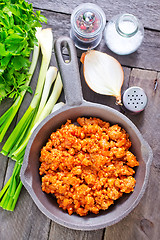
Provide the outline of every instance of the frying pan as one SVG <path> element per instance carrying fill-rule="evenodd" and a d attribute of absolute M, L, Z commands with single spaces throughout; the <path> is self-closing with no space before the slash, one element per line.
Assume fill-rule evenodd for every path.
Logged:
<path fill-rule="evenodd" d="M 82 94 L 79 72 L 76 52 L 74 44 L 70 38 L 63 36 L 58 39 L 55 43 L 55 52 L 57 61 L 63 82 L 66 101 L 66 103 L 62 108 L 51 114 L 46 119 L 45 118 L 35 130 L 30 139 L 26 149 L 23 164 L 21 170 L 21 179 L 23 184 L 31 196 L 38 208 L 50 219 L 68 228 L 80 230 L 94 230 L 104 228 L 118 222 L 133 210 L 139 202 L 142 197 L 147 185 L 152 157 L 152 151 L 148 143 L 143 138 L 141 134 L 134 124 L 125 116 L 116 110 L 104 105 L 92 103 L 84 100 Z M 98 117 L 113 124 L 117 123 L 126 130 L 129 134 L 132 145 L 131 151 L 135 154 L 139 162 L 139 165 L 136 169 L 135 177 L 136 181 L 136 185 L 133 193 L 124 195 L 119 199 L 115 201 L 115 204 L 105 211 L 101 211 L 98 215 L 90 214 L 84 217 L 81 217 L 75 214 L 70 215 L 66 212 L 59 208 L 55 198 L 51 195 L 42 192 L 41 187 L 41 179 L 39 175 L 39 167 L 40 165 L 39 160 L 41 148 L 45 145 L 51 133 L 65 123 L 67 119 L 71 119 L 74 123 L 79 116 L 92 117 Z M 70 59 L 66 62 L 63 58 L 62 52 L 64 47 L 68 49 Z"/>

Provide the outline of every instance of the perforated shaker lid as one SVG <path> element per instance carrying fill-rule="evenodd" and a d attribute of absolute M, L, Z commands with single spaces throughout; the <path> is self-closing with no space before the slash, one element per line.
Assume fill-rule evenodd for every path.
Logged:
<path fill-rule="evenodd" d="M 124 93 L 122 98 L 123 104 L 127 110 L 131 111 L 132 112 L 137 113 L 143 111 L 147 104 L 147 97 L 143 89 L 139 87 L 133 86 L 135 87 L 131 87 L 127 89 Z"/>

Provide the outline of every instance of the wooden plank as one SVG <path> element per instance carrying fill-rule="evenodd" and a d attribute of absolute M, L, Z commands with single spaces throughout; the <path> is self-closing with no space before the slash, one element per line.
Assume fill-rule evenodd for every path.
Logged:
<path fill-rule="evenodd" d="M 104 41 L 104 39 L 103 38 L 98 48 L 99 51 L 105 52 L 116 58 L 122 65 L 134 68 L 140 68 L 150 70 L 160 71 L 159 59 L 160 49 L 159 47 L 160 45 L 159 41 L 160 37 L 160 32 L 145 30 L 144 38 L 142 43 L 138 50 L 137 51 L 133 53 L 128 55 L 122 56 L 115 54 L 109 50 Z"/>
<path fill-rule="evenodd" d="M 50 220 L 45 217 L 37 208 L 29 196 L 27 192 L 23 189 L 14 213 L 10 213 L 0 209 L 1 235 L 1 239 L 48 239 L 48 234 L 50 226 Z M 150 69 L 152 68 L 158 70 L 160 66 L 158 66 L 159 53 L 158 45 L 159 33 L 157 32 L 147 31 L 147 38 L 144 49 L 146 49 L 145 56 L 148 58 L 144 59 L 143 53 L 136 54 L 130 61 L 130 57 L 126 57 L 124 63 L 120 61 L 122 63 L 127 66 L 137 66 Z M 93 233 L 91 232 L 81 232 L 67 229 L 62 227 L 57 224 L 52 223 L 52 226 L 49 237 L 51 239 L 60 239 L 61 234 L 63 231 L 62 239 L 102 239 L 103 234 L 102 230 Z M 156 209 L 151 208 L 152 199 L 149 197 L 150 211 L 153 210 L 153 216 L 149 218 L 149 213 L 145 214 L 145 210 L 146 212 L 148 207 L 147 203 L 144 211 L 144 215 L 140 215 L 145 217 L 139 221 L 139 209 L 131 215 L 134 223 L 135 219 L 138 219 L 137 233 L 143 234 L 142 237 L 151 236 L 153 229 L 156 233 L 152 234 L 158 239 L 158 226 L 155 223 L 151 218 L 154 218 Z M 69 15 L 53 13 L 49 11 L 43 11 L 49 20 L 47 26 L 52 27 L 55 39 L 62 35 L 68 35 L 70 28 L 70 17 Z M 147 112 L 147 116 L 145 118 L 145 127 L 143 127 L 143 117 L 139 117 L 139 122 L 136 117 L 130 117 L 142 131 L 145 137 L 150 139 L 151 142 L 157 155 L 159 154 L 158 137 L 154 138 L 153 133 L 151 139 L 150 133 L 152 130 L 151 126 L 149 132 L 144 131 L 151 125 L 151 120 L 148 116 L 153 116 L 154 119 L 157 112 L 157 108 L 153 109 L 150 104 L 148 108 L 149 113 L 145 110 L 142 116 Z M 107 105 L 114 106 L 114 98 L 96 95 L 88 90 L 84 90 L 84 95 L 88 100 L 102 103 Z M 152 168 L 154 169 L 152 183 L 150 186 L 149 193 L 154 187 L 154 192 L 152 191 L 155 197 L 159 198 L 159 190 L 156 184 L 155 188 L 154 183 L 158 181 L 159 183 L 159 178 L 158 174 L 159 168 L 158 157 L 156 157 Z M 150 72 L 146 71 L 143 77 L 143 84 L 147 89 L 147 93 L 150 80 L 152 85 L 154 82 L 156 73 L 151 80 Z M 134 70 L 132 73 L 131 80 L 134 83 L 138 84 L 139 80 L 139 76 L 142 76 L 141 71 Z M 23 106 L 20 111 L 19 119 L 27 107 L 26 103 L 29 104 L 29 96 L 25 100 Z M 151 100 L 157 105 L 159 100 L 157 96 L 158 88 L 155 96 Z M 131 229 L 132 222 L 129 217 L 126 224 L 130 221 L 128 225 Z M 158 124 L 159 119 L 159 115 L 157 115 L 158 120 L 156 120 L 154 130 Z M 102 42 L 99 49 L 106 49 Z M 126 68 L 127 77 L 130 73 L 130 69 Z M 119 232 L 115 230 L 115 235 L 119 236 Z M 118 228 L 122 233 L 123 226 Z M 52 64 L 56 63 L 53 56 Z M 2 171 L 7 167 L 4 164 Z M 0 159 L 3 163 L 3 158 L 1 155 Z M 4 173 L 3 175 L 0 179 L 4 180 Z M 10 165 L 7 171 L 11 170 Z M 150 34 L 154 34 L 149 39 Z M 133 77 L 137 76 L 136 81 Z M 147 79 L 148 86 L 146 83 L 146 77 Z M 136 230 L 134 230 L 134 234 L 136 234 Z M 148 225 L 150 230 L 148 232 Z M 132 62 L 128 64 L 129 61 Z M 158 216 L 157 221 L 158 223 Z"/>
<path fill-rule="evenodd" d="M 50 226 L 50 220 L 40 212 L 25 189 L 23 187 L 20 196 L 16 206 L 14 212 L 9 212 L 4 210 L 0 208 L 0 223 L 1 221 L 0 230 L 0 235 L 1 235 L 0 239 L 6 240 L 15 239 L 40 239 L 38 240 L 44 239 L 48 240 L 48 234 Z M 22 103 L 18 114 L 17 121 L 18 122 L 25 112 L 29 105 L 33 96 L 27 92 Z M 7 166 L 6 170 L 2 169 L 3 173 L 0 171 L 0 178 L 4 181 L 4 185 L 11 175 L 13 170 L 14 165 L 14 161 L 10 159 Z M 30 85 L 34 93 L 36 86 L 37 81 L 41 62 L 41 59 L 39 59 L 35 72 Z M 1 155 L 0 160 L 4 165 L 3 161 L 7 159 L 7 158 Z M 11 127 L 13 129 L 15 122 L 14 122 Z M 8 105 L 4 103 L 7 110 Z M 52 58 L 51 65 L 54 60 Z"/>
<path fill-rule="evenodd" d="M 160 36 L 160 32 L 146 30 L 144 40 L 142 44 L 138 50 L 136 52 L 129 55 L 124 56 L 120 56 L 115 54 L 108 49 L 105 43 L 103 37 L 100 44 L 97 48 L 97 50 L 107 53 L 114 57 L 124 66 L 129 67 L 133 67 L 152 70 L 160 71 L 160 66 L 159 61 L 160 51 L 159 42 Z M 55 40 L 59 37 L 64 35 L 69 36 L 70 28 L 70 15 L 60 14 L 62 13 L 57 13 L 49 11 L 44 11 L 43 9 L 42 14 L 43 14 L 47 17 L 48 21 L 48 22 L 47 26 L 44 23 L 43 27 L 50 27 L 52 28 L 54 39 Z M 82 52 L 83 51 L 78 50 L 77 53 L 79 57 L 81 56 Z"/>
<path fill-rule="evenodd" d="M 21 193 L 14 212 L 8 212 L 0 208 L 0 222 L 3 222 L 0 227 L 0 231 L 1 235 L 0 239 L 6 240 L 15 239 L 40 239 L 38 240 L 44 239 L 48 239 L 48 234 L 50 226 L 50 220 L 46 216 L 42 214 L 36 206 L 27 192 L 23 187 Z M 1 172 L 0 173 L 0 187 L 2 187 L 7 181 L 11 175 L 14 167 L 14 161 L 11 160 L 7 161 L 7 157 L 0 155 L 0 161 L 1 165 L 0 168 Z M 17 123 L 19 121 L 25 112 L 29 105 L 33 97 L 30 93 L 26 93 L 26 94 L 20 108 L 17 119 Z M 35 90 L 37 81 L 41 62 L 41 57 L 38 62 L 37 66 L 30 85 L 34 94 Z M 11 104 L 4 101 L 1 106 L 0 111 L 2 115 Z M 56 66 L 55 57 L 53 53 L 50 65 Z M 11 127 L 11 131 L 15 125 L 15 120 Z M 63 101 L 63 96 L 61 96 L 59 100 Z M 2 148 L 5 141 L 1 145 Z M 6 135 L 9 136 L 9 133 Z"/>
<path fill-rule="evenodd" d="M 129 0 L 126 3 L 126 0 L 117 0 L 116 2 L 110 1 L 102 0 L 98 2 L 94 0 L 91 2 L 96 4 L 102 8 L 106 16 L 107 20 L 120 13 L 124 13 L 125 12 L 133 14 L 139 18 L 143 23 L 146 28 L 148 28 L 160 30 L 160 21 L 159 16 L 160 2 L 157 0 L 151 0 L 153 1 L 147 0 L 144 1 L 134 0 L 135 1 Z M 39 0 L 30 0 L 27 2 L 33 3 L 33 6 L 40 9 L 43 9 L 70 14 L 72 13 L 73 9 L 82 3 L 82 1 L 78 0 L 72 0 L 74 1 L 67 0 L 63 1 L 57 0 L 58 1 L 51 0 L 47 1 Z M 89 1 L 83 1 L 83 3 L 84 3 Z"/>
<path fill-rule="evenodd" d="M 4 184 L 4 181 L 8 165 L 8 157 L 4 156 L 1 153 L 0 156 L 0 188 L 1 190 Z M 0 116 L 2 116 L 12 104 L 14 102 L 10 99 L 6 99 L 8 100 L 3 100 L 0 106 Z M 13 120 L 13 124 L 12 127 L 11 125 L 5 136 L 3 140 L 0 144 L 0 150 L 1 152 L 2 148 L 10 133 L 13 129 L 13 126 L 15 124 L 16 118 Z"/>
<path fill-rule="evenodd" d="M 9 234 L 11 234 L 19 239 L 23 237 L 27 239 L 43 239 L 47 239 L 47 231 L 41 233 L 39 229 L 37 231 L 37 225 L 38 227 L 42 224 L 41 221 L 45 221 L 46 223 L 45 227 L 49 230 L 50 220 L 45 217 L 37 208 L 34 204 L 27 192 L 23 189 L 18 202 L 15 210 L 13 213 L 9 213 L 1 209 L 1 216 L 3 219 L 3 224 L 1 227 L 3 228 L 2 235 L 5 239 L 4 232 L 9 228 L 10 230 L 6 236 L 6 240 L 8 238 Z M 70 230 L 52 222 L 52 227 L 50 233 L 50 239 L 55 239 L 59 239 L 67 236 L 68 239 L 77 239 L 76 236 L 80 239 L 92 239 L 93 237 L 97 237 L 94 239 L 102 239 L 103 233 L 103 229 L 101 230 L 91 232 L 85 231 L 78 231 Z M 30 94 L 26 94 L 24 101 L 21 107 L 20 113 L 18 116 L 18 121 L 22 115 L 25 111 L 29 104 L 31 100 Z M 7 181 L 12 172 L 13 167 L 15 163 L 10 159 L 5 180 Z M 90 100 L 93 94 L 94 101 L 98 101 L 102 96 L 99 95 L 95 96 L 91 90 L 89 95 L 86 93 L 90 90 L 88 88 L 86 91 L 84 87 L 85 92 L 85 96 L 87 96 L 87 99 Z M 115 99 L 108 97 L 104 96 L 100 102 L 106 104 L 106 98 L 108 98 L 107 105 L 109 101 L 111 105 L 115 106 Z M 127 85 L 130 73 L 130 68 L 124 68 L 125 76 L 125 82 L 124 86 Z M 35 76 L 38 74 L 37 70 L 31 85 L 33 90 L 35 89 L 36 80 Z M 21 227 L 21 234 L 15 230 L 20 228 L 21 221 L 24 217 L 23 224 Z M 55 64 L 54 55 L 50 64 Z M 30 216 L 30 215 L 35 218 L 29 220 Z M 37 219 L 37 223 L 34 223 L 35 219 Z M 16 220 L 16 224 L 14 224 L 15 218 Z M 84 80 L 82 77 L 82 79 L 84 85 Z M 28 220 L 30 223 L 28 225 Z M 64 232 L 64 235 L 61 233 Z M 26 216 L 24 219 L 25 214 Z"/>
<path fill-rule="evenodd" d="M 106 105 L 118 110 L 121 111 L 121 110 L 120 106 L 116 105 L 116 101 L 115 97 L 110 96 L 102 95 L 99 94 L 94 92 L 89 88 L 84 79 L 82 67 L 81 70 L 81 75 L 82 87 L 83 95 L 84 99 L 89 101 Z M 124 67 L 123 66 L 124 74 L 124 82 L 122 87 L 122 91 L 121 92 L 125 91 L 128 85 L 129 77 L 131 69 Z"/>
<path fill-rule="evenodd" d="M 52 221 L 51 228 L 49 236 L 49 240 L 82 240 L 103 240 L 103 234 L 104 230 L 102 229 L 94 231 L 81 231 L 69 229 L 59 225 L 53 222 Z"/>
<path fill-rule="evenodd" d="M 86 240 L 90 240 L 95 239 L 99 240 L 103 239 L 104 228 L 96 231 L 79 231 L 68 229 L 53 222 L 52 221 L 51 228 L 49 238 L 49 240 L 67 240 L 65 239 L 72 240 L 82 240 L 80 239 Z M 120 110 L 119 106 L 115 105 L 115 98 L 101 95 L 94 92 L 88 87 L 84 79 L 83 74 L 83 68 L 81 65 L 80 69 L 82 86 L 83 95 L 84 99 L 92 102 L 96 102 L 112 107 L 117 108 L 117 110 Z M 130 72 L 131 70 L 128 68 L 123 67 L 124 73 L 124 82 L 122 90 L 122 92 L 127 88 L 129 80 Z"/>
<path fill-rule="evenodd" d="M 7 167 L 8 161 L 6 157 L 5 156 L 1 156 L 0 159 L 0 174 L 1 172 L 0 177 L 0 189 L 2 189 L 4 182 L 5 175 Z"/>
<path fill-rule="evenodd" d="M 130 86 L 136 85 L 142 87 L 145 91 L 148 97 L 148 103 L 146 109 L 141 113 L 135 116 L 129 116 L 131 119 L 137 126 L 140 130 L 146 140 L 150 145 L 152 147 L 154 156 L 152 165 L 150 175 L 148 186 L 146 191 L 143 197 L 138 205 L 128 216 L 118 223 L 114 225 L 107 228 L 105 234 L 104 240 L 117 240 L 115 239 L 124 240 L 128 240 L 130 239 L 135 240 L 140 239 L 144 240 L 149 239 L 155 240 L 159 239 L 160 233 L 159 224 L 160 220 L 159 213 L 160 207 L 160 203 L 158 199 L 160 198 L 160 174 L 159 176 L 160 166 L 159 162 L 160 150 L 159 135 L 160 107 L 159 103 L 160 97 L 160 73 L 158 76 L 158 86 L 156 92 L 154 90 L 154 83 L 157 78 L 157 72 L 141 70 L 137 69 L 133 69 L 131 73 L 130 82 Z"/>
<path fill-rule="evenodd" d="M 12 123 L 10 129 L 12 130 L 7 131 L 7 133 L 4 140 L 1 145 L 3 148 L 3 146 L 9 135 L 14 128 L 15 124 L 19 121 L 27 109 L 30 103 L 33 96 L 33 95 L 28 92 L 27 92 L 24 97 L 23 101 L 21 105 L 17 115 L 15 117 L 14 121 Z M 3 176 L 4 178 L 4 186 L 8 180 L 12 174 L 12 173 L 14 166 L 14 161 L 13 161 L 10 159 L 9 159 L 7 168 L 6 170 L 5 176 Z M 36 86 L 37 78 L 39 71 L 40 65 L 40 61 L 39 59 L 37 66 L 37 67 L 34 74 L 30 85 L 33 92 L 34 93 Z M 6 102 L 5 100 L 4 102 L 5 108 L 7 111 L 8 107 L 7 104 L 5 105 L 5 101 L 6 103 L 8 102 L 8 98 Z M 1 162 L 3 158 L 7 159 L 7 157 L 5 157 L 2 155 L 0 155 L 0 160 Z M 4 161 L 7 162 L 7 160 Z"/>
<path fill-rule="evenodd" d="M 31 199 L 29 195 L 23 187 L 18 203 L 14 211 L 14 212 L 5 211 L 1 209 L 0 210 L 0 223 L 1 221 L 0 230 L 0 239 L 5 240 L 19 239 L 20 240 L 22 239 L 27 240 L 29 239 L 34 240 L 34 239 L 39 240 L 47 240 L 48 238 L 48 234 L 50 226 L 50 220 L 43 215 L 38 209 Z"/>
<path fill-rule="evenodd" d="M 41 223 L 42 219 L 47 223 L 46 227 L 49 232 L 49 228 L 50 220 L 48 219 L 41 213 L 39 211 L 36 207 L 26 191 L 23 189 L 18 202 L 15 210 L 13 213 L 9 213 L 3 210 L 1 208 L 1 216 L 3 219 L 3 224 L 1 227 L 3 228 L 2 235 L 3 237 L 6 230 L 9 229 L 8 234 L 7 236 L 6 234 L 6 240 L 8 237 L 10 233 L 11 235 L 11 231 L 14 237 L 18 237 L 20 240 L 23 236 L 21 235 L 24 234 L 25 238 L 28 239 L 34 239 L 36 238 L 31 238 L 32 235 L 35 236 L 38 234 L 37 229 L 37 225 L 38 223 L 38 227 Z M 89 239 L 93 238 L 93 234 L 100 237 L 99 240 L 103 234 L 103 230 L 101 230 L 94 232 L 88 232 L 69 230 L 65 228 L 64 227 L 64 232 L 68 231 L 68 234 L 74 238 L 74 236 L 78 234 L 81 240 L 84 236 L 86 240 L 87 239 L 90 238 Z M 24 113 L 29 105 L 32 97 L 29 93 L 27 93 L 22 104 L 19 112 L 17 122 L 21 118 Z M 14 162 L 10 159 L 8 166 L 5 178 L 5 183 L 11 175 L 14 166 Z M 37 79 L 40 64 L 39 62 L 38 68 L 37 68 L 32 81 L 31 84 L 33 91 L 35 90 Z M 31 215 L 35 217 L 33 218 L 39 219 L 39 214 L 41 217 L 37 224 L 33 224 L 34 219 L 30 220 L 30 224 L 27 224 L 28 220 L 28 215 Z M 60 230 L 62 227 L 57 224 L 52 223 L 52 224 L 56 230 L 57 235 L 57 239 L 59 239 L 59 235 L 61 234 Z M 125 74 L 125 78 L 127 79 L 129 78 L 130 70 L 129 68 L 124 68 Z M 42 232 L 39 236 L 39 239 L 43 239 L 47 238 L 47 230 L 46 233 L 42 235 Z M 108 98 L 108 102 L 109 101 L 111 105 L 115 105 L 115 99 L 111 98 Z M 51 65 L 56 65 L 55 58 L 54 54 L 51 61 Z M 99 95 L 95 96 L 94 97 L 94 101 L 98 101 L 98 99 L 102 97 Z M 101 102 L 99 103 L 106 103 L 106 99 L 105 101 L 106 96 L 105 95 Z M 18 233 L 16 229 L 18 229 L 21 227 L 21 231 L 23 233 Z M 20 225 L 23 218 L 24 218 L 24 223 L 22 226 Z M 88 90 L 84 92 L 88 96 L 87 91 L 88 93 Z M 90 93 L 90 99 L 93 93 L 93 92 Z M 52 234 L 50 234 L 50 238 L 52 238 Z M 14 221 L 16 221 L 16 224 L 14 224 Z M 25 219 L 24 216 L 27 215 Z M 51 232 L 53 231 L 52 229 Z"/>

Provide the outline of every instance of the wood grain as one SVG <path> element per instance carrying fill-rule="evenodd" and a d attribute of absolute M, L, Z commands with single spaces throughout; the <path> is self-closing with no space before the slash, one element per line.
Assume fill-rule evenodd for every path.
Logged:
<path fill-rule="evenodd" d="M 48 234 L 50 226 L 50 220 L 43 215 L 37 208 L 24 188 L 23 188 L 21 192 L 19 200 L 14 211 L 15 212 L 11 212 L 0 209 L 0 223 L 1 221 L 0 230 L 0 239 L 5 240 L 12 240 L 16 239 L 21 240 L 21 239 L 28 240 L 28 239 L 35 240 L 47 240 L 48 238 Z"/>
<path fill-rule="evenodd" d="M 50 226 L 50 220 L 40 212 L 25 189 L 23 187 L 14 212 L 9 212 L 4 210 L 0 208 L 0 220 L 1 224 L 0 229 L 0 239 L 4 240 L 23 239 L 34 239 L 39 240 L 44 239 L 48 240 L 48 234 Z M 7 162 L 7 157 L 0 155 L 0 163 L 2 163 L 3 171 L 0 175 L 0 180 L 3 179 L 0 183 L 2 188 L 3 183 L 5 184 L 11 175 L 14 167 L 14 161 L 10 159 Z M 23 115 L 28 107 L 33 97 L 30 93 L 26 93 L 26 94 L 20 108 L 17 116 L 11 127 L 10 132 Z M 34 94 L 38 77 L 41 61 L 41 57 L 40 57 L 34 74 L 30 85 Z M 0 108 L 0 114 L 4 112 L 4 108 Z M 8 104 L 3 103 L 4 106 L 7 110 Z M 4 141 L 1 144 L 3 147 Z M 9 133 L 6 134 L 9 135 Z M 52 63 L 53 59 L 51 62 Z M 6 136 L 5 139 L 6 141 Z"/>
<path fill-rule="evenodd" d="M 105 52 L 116 58 L 122 65 L 134 68 L 139 68 L 151 70 L 160 71 L 159 59 L 160 41 L 160 32 L 145 30 L 144 38 L 142 44 L 137 51 L 129 55 L 121 56 L 113 53 L 109 50 L 104 42 L 103 38 L 102 41 L 98 47 L 99 50 L 103 52 Z"/>
<path fill-rule="evenodd" d="M 137 125 L 144 137 L 148 142 L 152 148 L 154 156 L 149 179 L 148 187 L 142 199 L 137 207 L 124 219 L 120 222 L 106 229 L 104 240 L 117 240 L 117 236 L 119 240 L 128 240 L 130 239 L 135 240 L 140 239 L 144 240 L 149 239 L 155 240 L 159 239 L 160 233 L 159 224 L 160 216 L 159 218 L 160 203 L 158 200 L 160 197 L 160 177 L 159 173 L 160 169 L 159 161 L 158 161 L 160 154 L 160 147 L 158 131 L 159 131 L 160 111 L 160 107 L 159 102 L 160 98 L 159 83 L 160 79 L 158 74 L 158 87 L 155 93 L 154 90 L 154 82 L 157 77 L 157 72 L 137 69 L 133 69 L 131 73 L 130 82 L 130 86 L 134 85 L 142 87 L 145 91 L 148 97 L 148 103 L 146 109 L 141 113 L 135 116 L 129 116 L 133 122 Z"/>
<path fill-rule="evenodd" d="M 81 71 L 80 69 L 81 75 L 81 80 L 83 95 L 84 99 L 92 102 L 101 104 L 106 105 L 118 110 L 118 111 L 122 111 L 121 110 L 120 106 L 116 105 L 116 101 L 115 97 L 103 95 L 97 94 L 99 93 L 94 92 L 89 88 L 84 79 L 83 72 L 83 66 L 81 66 Z M 129 78 L 131 70 L 131 69 L 124 67 L 123 66 L 124 76 L 124 81 L 121 92 L 125 91 L 126 90 L 128 86 Z"/>
<path fill-rule="evenodd" d="M 99 240 L 103 239 L 103 235 L 104 231 L 103 229 L 95 231 L 79 231 L 68 229 L 53 222 L 52 222 L 49 236 L 49 240 L 67 240 L 65 239 L 74 240 L 93 240 L 91 239 Z M 115 99 L 112 97 L 103 96 L 95 93 L 90 89 L 89 88 L 85 82 L 84 78 L 83 77 L 83 70 L 81 65 L 80 69 L 81 75 L 81 79 L 83 95 L 84 99 L 90 101 L 94 102 L 98 102 L 105 105 L 114 107 L 115 108 L 119 109 L 119 106 L 115 105 Z M 124 66 L 124 76 L 125 82 L 124 80 L 123 90 L 125 90 L 127 88 L 129 80 L 130 70 L 129 68 L 125 68 Z"/>
<path fill-rule="evenodd" d="M 135 116 L 125 113 L 135 124 L 140 130 L 142 134 L 152 147 L 154 156 L 147 190 L 139 204 L 129 215 L 120 222 L 106 229 L 104 234 L 104 230 L 90 231 L 78 231 L 69 229 L 59 225 L 51 221 L 40 212 L 25 189 L 23 187 L 14 212 L 10 212 L 0 209 L 0 240 L 12 240 L 16 239 L 21 240 L 76 240 L 139 240 L 139 239 L 146 240 L 150 239 L 155 240 L 159 239 L 160 234 L 159 221 L 160 203 L 158 199 L 160 199 L 160 145 L 159 140 L 160 104 L 160 72 L 160 66 L 159 62 L 160 50 L 160 20 L 159 15 L 160 1 L 156 0 L 151 1 L 147 0 L 139 1 L 141 0 L 122 0 L 110 1 L 103 0 L 99 1 L 95 0 L 91 2 L 98 4 L 104 10 L 107 20 L 119 13 L 124 12 L 135 14 L 143 23 L 145 27 L 145 35 L 143 43 L 136 53 L 126 56 L 119 56 L 111 52 L 107 47 L 103 38 L 97 49 L 113 56 L 123 65 L 125 76 L 122 92 L 129 86 L 137 85 L 142 87 L 148 95 L 148 103 L 145 111 Z M 48 24 L 42 27 L 51 27 L 53 32 L 54 40 L 63 35 L 69 36 L 70 26 L 70 15 L 75 7 L 81 3 L 87 2 L 87 0 L 83 1 L 67 0 L 66 1 L 52 0 L 45 1 L 41 0 L 28 1 L 32 2 L 35 10 L 41 9 L 43 14 L 48 18 Z M 110 106 L 122 112 L 120 107 L 115 105 L 115 98 L 101 95 L 95 93 L 87 86 L 83 77 L 82 66 L 80 65 L 83 95 L 86 100 Z M 6 157 L 0 155 L 0 190 L 11 174 L 14 164 L 14 162 Z M 32 96 L 27 93 L 19 112 L 8 132 L 4 140 L 0 145 L 0 150 L 16 123 L 21 117 L 27 108 L 31 100 Z M 11 105 L 11 101 L 3 101 L 0 107 L 0 115 L 2 115 L 5 111 Z M 39 62 L 31 84 L 33 91 L 35 90 L 40 64 Z M 50 65 L 56 65 L 54 51 Z M 77 50 L 78 58 L 83 51 Z M 62 94 L 59 100 L 64 100 L 64 94 Z M 156 80 L 157 84 L 156 92 L 154 89 Z"/>
<path fill-rule="evenodd" d="M 81 231 L 69 229 L 59 225 L 53 222 L 52 221 L 51 228 L 49 236 L 49 240 L 67 240 L 65 239 L 72 240 L 103 240 L 103 234 L 104 230 L 103 229 L 94 231 Z"/>
<path fill-rule="evenodd" d="M 96 1 L 98 0 L 93 0 L 92 3 L 96 4 L 102 8 L 106 16 L 107 21 L 108 20 L 117 14 L 126 12 L 129 13 L 136 15 L 142 22 L 146 28 L 160 30 L 160 23 L 159 14 L 160 4 L 159 0 L 151 0 L 153 1 L 147 0 L 143 1 L 137 0 L 128 0 L 126 3 L 126 0 L 120 0 L 122 1 L 117 0 L 113 2 L 112 0 L 108 0 L 106 3 L 106 0 Z M 52 0 L 47 1 L 39 0 L 29 1 L 31 0 L 28 1 L 34 4 L 32 5 L 37 8 L 49 10 L 56 12 L 60 12 L 68 14 L 72 13 L 73 9 L 82 3 L 86 3 L 89 1 L 87 0 L 72 0 L 74 1 L 66 0 L 55 0 L 57 1 Z"/>
<path fill-rule="evenodd" d="M 88 240 L 93 239 L 97 239 L 101 240 L 103 237 L 104 230 L 90 231 L 77 231 L 65 228 L 53 222 L 52 222 L 50 230 L 50 220 L 45 217 L 37 208 L 28 194 L 24 188 L 23 188 L 18 202 L 15 210 L 12 214 L 1 209 L 0 210 L 0 221 L 4 220 L 1 226 L 1 235 L 4 240 L 8 240 L 17 238 L 20 239 L 48 239 L 48 234 L 50 240 L 54 239 L 56 240 L 67 239 L 71 240 L 74 239 L 76 240 L 81 239 Z M 115 104 L 115 99 L 111 97 L 104 96 L 94 93 L 87 87 L 84 85 L 86 84 L 82 75 L 81 74 L 82 83 L 84 94 L 84 98 L 91 101 L 112 106 L 119 108 Z M 18 116 L 17 121 L 21 118 L 28 106 L 31 100 L 31 94 L 27 93 L 21 106 Z M 123 67 L 125 79 L 123 88 L 127 88 L 131 69 Z M 14 166 L 14 162 L 10 159 L 9 162 L 5 178 L 5 182 L 7 181 L 11 174 Z M 36 71 L 32 80 L 31 85 L 33 92 L 34 92 L 36 86 L 37 78 L 38 73 L 40 65 L 40 60 L 39 62 Z M 55 65 L 55 55 L 52 56 L 51 64 Z M 44 230 L 42 232 L 40 226 L 43 225 Z M 5 233 L 7 229 L 11 230 L 6 234 Z M 16 229 L 21 229 L 20 232 Z M 42 224 L 44 220 L 45 224 Z M 23 221 L 23 224 L 20 223 Z"/>
<path fill-rule="evenodd" d="M 0 188 L 1 190 L 3 186 L 9 178 L 10 177 L 4 178 L 6 177 L 6 173 L 9 171 L 10 171 L 10 175 L 12 170 L 7 170 L 11 168 L 9 167 L 8 169 L 9 161 L 8 157 L 4 156 L 5 155 L 0 154 Z M 0 116 L 4 114 L 5 110 L 6 112 L 9 107 L 10 107 L 13 102 L 13 100 L 9 99 L 8 99 L 4 101 L 3 100 L 0 106 Z M 17 117 L 15 117 L 15 120 L 14 118 L 13 123 L 9 128 L 5 136 L 4 137 L 3 141 L 0 144 L 0 151 L 1 151 L 4 144 L 8 137 L 12 131 L 14 127 Z"/>
<path fill-rule="evenodd" d="M 156 31 L 145 30 L 145 36 L 141 46 L 140 47 L 137 51 L 129 55 L 124 56 L 120 56 L 110 51 L 106 45 L 103 37 L 101 42 L 100 44 L 96 49 L 102 52 L 104 52 L 114 57 L 124 66 L 129 67 L 133 67 L 152 70 L 160 71 L 159 57 L 160 55 L 160 32 Z M 47 17 L 48 21 L 48 22 L 47 26 L 43 23 L 43 27 L 49 27 L 51 28 L 53 32 L 54 40 L 63 35 L 69 36 L 71 26 L 70 25 L 70 15 L 63 14 L 50 11 L 48 11 L 42 10 L 42 13 Z M 78 49 L 77 52 L 78 56 L 81 57 L 82 51 Z"/>

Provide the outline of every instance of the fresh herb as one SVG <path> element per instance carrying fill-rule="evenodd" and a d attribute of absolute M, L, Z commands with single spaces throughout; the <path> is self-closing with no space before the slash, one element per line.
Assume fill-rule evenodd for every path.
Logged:
<path fill-rule="evenodd" d="M 25 87 L 24 89 L 17 98 L 11 106 L 0 118 L 0 142 L 2 141 L 4 136 L 18 111 L 23 99 L 26 92 L 26 91 Z M 34 72 L 35 68 L 37 64 L 39 53 L 40 48 L 39 45 L 39 41 L 37 45 L 34 45 L 33 55 L 32 58 L 32 62 L 30 66 L 29 72 L 29 76 L 26 81 L 25 84 L 25 86 L 29 86 L 30 82 L 31 79 Z M 38 35 L 41 30 L 41 28 L 37 28 L 36 36 L 38 36 Z"/>
<path fill-rule="evenodd" d="M 43 29 L 38 35 L 38 39 L 40 46 L 42 54 L 42 61 L 40 70 L 37 84 L 34 96 L 27 110 L 22 117 L 14 129 L 5 143 L 2 149 L 2 154 L 6 155 L 10 153 L 10 156 L 13 150 L 13 149 L 17 148 L 17 144 L 18 146 L 22 140 L 24 134 L 23 133 L 27 132 L 28 129 L 31 123 L 34 118 L 35 113 L 36 115 L 38 105 L 40 101 L 41 96 L 43 89 L 44 84 L 46 75 L 49 65 L 51 57 L 53 44 L 53 37 L 51 29 Z"/>
<path fill-rule="evenodd" d="M 37 40 L 35 35 L 36 31 L 36 27 L 41 27 L 40 22 L 47 22 L 46 18 L 40 14 L 40 11 L 34 12 L 32 5 L 23 0 L 4 0 L 0 2 L 0 102 L 7 97 L 16 99 L 23 90 L 31 91 L 30 87 L 25 84 L 29 76 L 28 72 L 30 64 L 29 58 L 32 50 L 35 44 L 37 44 Z"/>
<path fill-rule="evenodd" d="M 61 78 L 59 73 L 57 74 L 57 67 L 51 67 L 48 69 L 50 62 L 52 52 L 53 38 L 51 29 L 44 29 L 38 34 L 38 39 L 40 46 L 42 54 L 42 60 L 36 90 L 30 105 L 16 126 L 4 145 L 1 152 L 2 154 L 10 156 L 14 160 L 16 160 L 15 166 L 11 177 L 3 188 L 0 193 L 0 206 L 4 209 L 12 211 L 14 210 L 20 191 L 22 187 L 22 183 L 20 179 L 20 171 L 26 147 L 30 137 L 34 130 L 37 125 L 47 116 L 52 112 L 53 108 L 59 97 L 61 93 L 62 89 L 62 83 Z M 55 79 L 54 87 L 51 86 Z"/>

